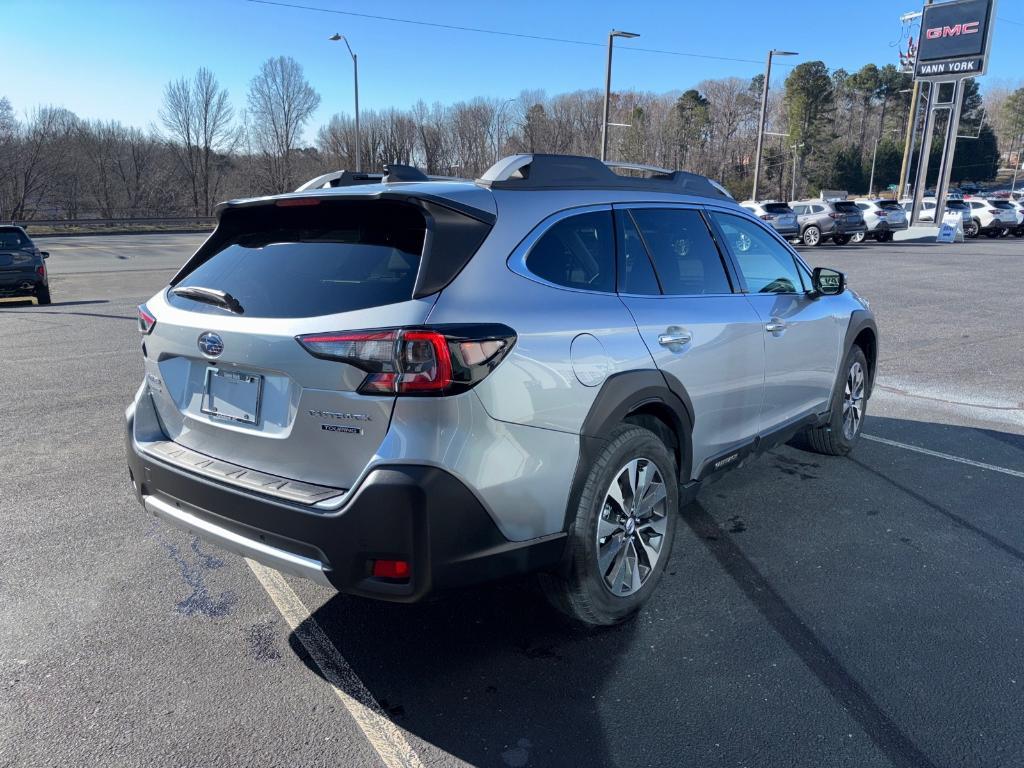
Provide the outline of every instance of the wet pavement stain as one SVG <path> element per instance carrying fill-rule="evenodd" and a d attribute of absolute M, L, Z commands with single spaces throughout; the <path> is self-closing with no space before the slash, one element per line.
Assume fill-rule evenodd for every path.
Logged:
<path fill-rule="evenodd" d="M 176 610 L 183 615 L 190 616 L 198 614 L 213 618 L 227 615 L 237 602 L 237 597 L 232 591 L 225 591 L 215 598 L 211 595 L 205 580 L 205 571 L 219 568 L 224 565 L 223 559 L 201 552 L 197 539 L 193 536 L 190 548 L 199 564 L 190 563 L 182 553 L 178 546 L 165 540 L 158 532 L 155 538 L 179 568 L 184 582 L 192 590 L 191 594 L 176 604 Z"/>

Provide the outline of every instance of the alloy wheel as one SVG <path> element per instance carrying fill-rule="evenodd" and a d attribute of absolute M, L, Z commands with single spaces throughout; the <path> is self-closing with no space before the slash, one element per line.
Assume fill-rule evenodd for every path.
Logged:
<path fill-rule="evenodd" d="M 650 459 L 638 458 L 630 461 L 617 472 L 608 489 L 599 515 L 596 536 L 597 561 L 605 587 L 615 596 L 626 597 L 637 593 L 649 579 L 662 555 L 662 547 L 667 529 L 667 492 L 661 472 Z"/>
<path fill-rule="evenodd" d="M 845 438 L 852 441 L 856 437 L 860 430 L 864 414 L 864 403 L 865 381 L 864 369 L 859 361 L 855 361 L 850 368 L 846 380 L 843 405 L 843 433 Z"/>
<path fill-rule="evenodd" d="M 803 239 L 804 243 L 809 246 L 815 246 L 819 244 L 820 240 L 820 230 L 815 227 L 810 227 L 804 232 Z"/>

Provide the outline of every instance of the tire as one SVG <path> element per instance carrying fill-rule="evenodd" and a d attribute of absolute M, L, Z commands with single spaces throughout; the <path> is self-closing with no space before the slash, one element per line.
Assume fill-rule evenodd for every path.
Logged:
<path fill-rule="evenodd" d="M 995 239 L 999 237 L 1001 230 L 995 229 L 989 229 L 984 232 L 986 236 L 991 239 Z"/>
<path fill-rule="evenodd" d="M 889 231 L 883 234 L 883 238 L 879 241 L 887 243 L 894 241 L 894 231 Z"/>
<path fill-rule="evenodd" d="M 833 238 L 833 244 L 840 246 L 847 244 L 851 239 L 851 235 L 834 235 Z"/>
<path fill-rule="evenodd" d="M 866 411 L 869 387 L 867 362 L 863 350 L 858 346 L 853 346 L 844 361 L 844 385 L 840 391 L 841 395 L 833 404 L 829 422 L 819 427 L 809 429 L 803 435 L 803 446 L 817 453 L 836 456 L 845 456 L 851 451 L 860 436 Z M 860 375 L 858 388 L 855 372 L 859 366 Z M 855 397 L 857 390 L 861 393 L 859 398 Z M 855 396 L 851 399 L 850 389 Z"/>
<path fill-rule="evenodd" d="M 51 305 L 51 297 L 49 287 L 39 287 L 35 293 L 38 305 Z"/>
<path fill-rule="evenodd" d="M 590 466 L 576 509 L 570 510 L 571 520 L 568 543 L 569 564 L 558 573 L 539 574 L 540 585 L 550 603 L 573 621 L 588 627 L 608 626 L 623 622 L 637 612 L 654 591 L 663 573 L 671 552 L 679 511 L 678 477 L 675 462 L 662 440 L 651 431 L 637 426 L 624 425 L 613 433 L 607 444 Z M 651 499 L 665 491 L 646 516 L 635 516 L 629 489 L 642 482 L 645 476 L 648 482 L 646 499 Z M 662 480 L 660 491 L 655 480 L 659 474 Z"/>
<path fill-rule="evenodd" d="M 1014 231 L 1014 236 L 1018 238 L 1024 237 L 1024 226 L 1019 226 Z"/>
<path fill-rule="evenodd" d="M 859 244 L 863 242 L 866 238 L 866 233 L 859 232 L 852 235 L 850 242 L 855 244 Z M 882 234 L 878 234 L 875 239 L 876 239 L 880 242 L 882 241 Z"/>
<path fill-rule="evenodd" d="M 973 219 L 969 226 L 965 226 L 965 238 L 969 238 L 973 239 L 978 237 L 980 233 L 980 223 L 977 219 Z"/>
<path fill-rule="evenodd" d="M 801 236 L 801 240 L 804 245 L 811 247 L 818 247 L 821 243 L 821 230 L 815 225 L 811 225 L 806 227 Z"/>

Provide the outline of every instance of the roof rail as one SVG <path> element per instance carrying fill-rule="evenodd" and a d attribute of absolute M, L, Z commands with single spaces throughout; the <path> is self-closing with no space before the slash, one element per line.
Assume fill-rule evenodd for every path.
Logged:
<path fill-rule="evenodd" d="M 478 182 L 493 189 L 522 190 L 558 189 L 623 189 L 732 199 L 731 195 L 719 184 L 703 176 L 683 171 L 677 171 L 651 166 L 627 163 L 604 163 L 593 157 L 551 154 L 519 154 L 502 158 L 480 177 Z M 653 175 L 646 178 L 624 176 L 614 172 L 611 167 L 648 172 Z"/>
<path fill-rule="evenodd" d="M 383 173 L 366 173 L 343 170 L 324 174 L 307 181 L 294 191 L 298 192 L 333 187 L 339 187 L 381 183 L 384 177 Z"/>

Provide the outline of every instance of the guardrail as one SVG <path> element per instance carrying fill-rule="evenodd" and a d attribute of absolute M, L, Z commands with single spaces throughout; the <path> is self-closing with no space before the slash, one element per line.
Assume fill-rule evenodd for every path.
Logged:
<path fill-rule="evenodd" d="M 215 217 L 197 216 L 186 216 L 182 217 L 134 218 L 115 218 L 111 219 L 93 218 L 65 219 L 32 219 L 13 222 L 27 228 L 38 227 L 64 227 L 87 226 L 108 227 L 131 226 L 148 226 L 159 225 L 180 226 L 190 224 L 197 226 L 208 226 L 212 228 L 216 222 Z"/>

